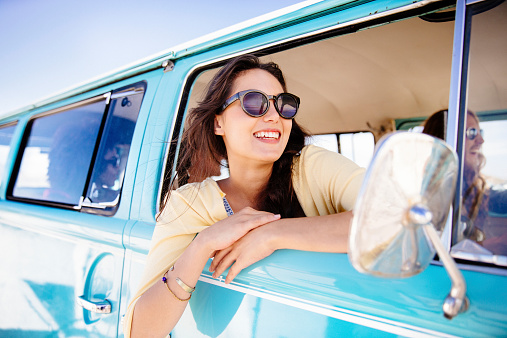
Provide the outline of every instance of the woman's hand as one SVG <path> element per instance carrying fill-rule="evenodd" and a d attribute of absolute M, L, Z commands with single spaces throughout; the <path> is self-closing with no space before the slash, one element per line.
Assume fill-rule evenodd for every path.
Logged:
<path fill-rule="evenodd" d="M 352 218 L 352 211 L 332 215 L 284 219 L 252 230 L 229 246 L 215 252 L 213 261 L 209 270 L 214 272 L 213 277 L 217 277 L 230 267 L 225 283 L 230 283 L 243 269 L 268 256 L 278 249 L 293 249 L 309 251 L 343 253 L 347 252 L 350 223 Z"/>
<path fill-rule="evenodd" d="M 221 250 L 216 251 L 214 257 L 213 261 L 210 266 L 209 270 L 213 272 L 213 277 L 215 278 L 221 275 L 226 269 L 232 265 L 225 280 L 226 283 L 230 283 L 243 269 L 260 260 L 272 254 L 276 249 L 273 239 L 272 228 L 267 226 L 254 229 L 249 232 L 230 246 Z"/>
<path fill-rule="evenodd" d="M 200 232 L 195 240 L 204 241 L 203 245 L 206 245 L 209 251 L 209 257 L 213 256 L 215 251 L 224 249 L 230 246 L 239 239 L 251 230 L 266 224 L 280 219 L 280 215 L 276 215 L 268 212 L 254 210 L 253 208 L 248 207 L 212 225 Z"/>

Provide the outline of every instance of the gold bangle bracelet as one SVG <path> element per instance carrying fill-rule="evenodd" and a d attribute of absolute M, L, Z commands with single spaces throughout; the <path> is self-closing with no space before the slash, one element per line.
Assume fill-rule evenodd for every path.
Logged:
<path fill-rule="evenodd" d="M 175 278 L 175 279 L 178 284 L 184 291 L 190 294 L 195 291 L 195 286 L 194 288 L 189 286 L 185 283 L 178 277 Z M 169 271 L 173 271 L 174 269 L 174 264 L 169 270 Z"/>
<path fill-rule="evenodd" d="M 166 286 L 169 291 L 173 296 L 177 300 L 182 302 L 189 301 L 192 295 L 192 294 L 186 299 L 179 298 L 170 288 L 168 283 L 168 279 L 166 277 L 167 272 L 163 275 L 162 280 L 162 281 Z"/>

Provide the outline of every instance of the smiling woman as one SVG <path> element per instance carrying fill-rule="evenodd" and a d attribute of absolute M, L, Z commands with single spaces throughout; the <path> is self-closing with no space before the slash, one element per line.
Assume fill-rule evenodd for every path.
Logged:
<path fill-rule="evenodd" d="M 129 307 L 125 323 L 125 333 L 133 337 L 142 337 L 149 333 L 168 334 L 179 320 L 192 293 L 203 268 L 210 257 L 214 258 L 209 269 L 217 279 L 230 266 L 225 282 L 229 284 L 240 271 L 280 249 L 293 249 L 330 252 L 346 252 L 351 212 L 364 170 L 339 154 L 313 146 L 304 146 L 306 134 L 293 119 L 299 107 L 299 97 L 288 93 L 282 72 L 275 63 L 261 63 L 256 56 L 246 55 L 231 60 L 213 77 L 203 101 L 190 112 L 183 138 L 183 157 L 178 168 L 178 183 L 183 187 L 167 194 L 166 204 L 162 208 L 152 240 L 152 246 L 140 290 Z M 218 168 L 222 160 L 227 160 L 230 176 L 217 182 L 205 178 L 212 174 L 212 168 Z"/>

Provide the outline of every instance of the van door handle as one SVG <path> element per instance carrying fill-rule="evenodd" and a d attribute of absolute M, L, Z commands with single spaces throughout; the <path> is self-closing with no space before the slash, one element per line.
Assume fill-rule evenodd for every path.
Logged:
<path fill-rule="evenodd" d="M 77 302 L 80 306 L 89 311 L 96 313 L 103 314 L 107 314 L 111 313 L 111 303 L 106 299 L 102 301 L 97 302 L 93 302 L 85 298 L 84 294 L 83 296 L 78 296 L 77 298 Z"/>

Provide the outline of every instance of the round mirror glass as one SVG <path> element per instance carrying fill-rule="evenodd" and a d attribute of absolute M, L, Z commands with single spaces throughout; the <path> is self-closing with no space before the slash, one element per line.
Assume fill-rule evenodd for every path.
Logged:
<path fill-rule="evenodd" d="M 433 258 L 435 250 L 424 230 L 424 225 L 432 224 L 439 233 L 443 230 L 454 194 L 457 169 L 457 157 L 445 142 L 425 134 L 406 132 L 396 132 L 386 136 L 379 141 L 376 152 L 368 169 L 354 209 L 354 215 L 351 228 L 349 248 L 349 257 L 354 267 L 361 272 L 392 278 L 412 276 L 425 269 Z"/>

